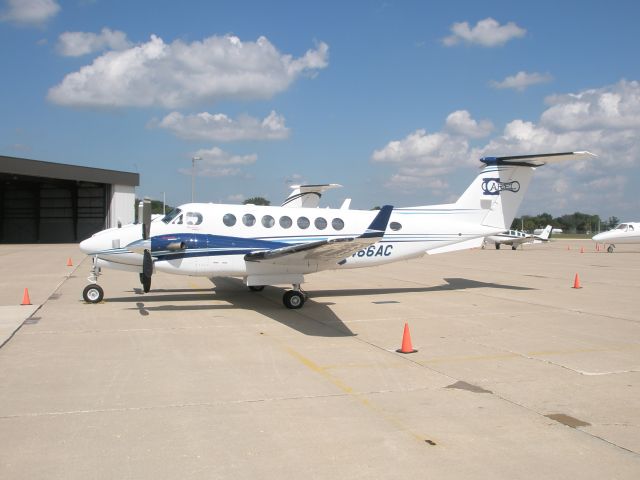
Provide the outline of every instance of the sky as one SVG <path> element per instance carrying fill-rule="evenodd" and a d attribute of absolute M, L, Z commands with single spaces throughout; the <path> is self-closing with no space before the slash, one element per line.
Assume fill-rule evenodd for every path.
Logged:
<path fill-rule="evenodd" d="M 251 196 L 262 196 L 279 205 L 295 183 L 339 183 L 344 187 L 326 193 L 321 204 L 338 207 L 347 196 L 354 209 L 389 204 L 399 207 L 454 202 L 477 174 L 481 157 L 587 150 L 599 155 L 592 160 L 539 168 L 518 214 L 533 215 L 546 212 L 556 216 L 577 211 L 630 221 L 640 220 L 640 28 L 640 1 L 519 1 L 242 1 L 0 0 L 0 155 L 140 173 L 136 196 L 162 200 L 173 206 L 190 201 L 192 165 L 196 163 L 195 201 L 238 203 Z"/>

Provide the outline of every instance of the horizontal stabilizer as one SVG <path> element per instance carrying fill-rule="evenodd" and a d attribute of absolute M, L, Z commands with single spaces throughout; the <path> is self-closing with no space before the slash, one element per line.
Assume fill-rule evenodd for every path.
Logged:
<path fill-rule="evenodd" d="M 528 166 L 535 167 L 544 165 L 550 163 L 555 163 L 563 161 L 585 159 L 591 157 L 596 157 L 597 155 L 587 151 L 579 151 L 575 152 L 570 152 L 526 155 L 493 157 L 491 156 L 481 158 L 480 161 L 488 165 L 505 165 Z"/>

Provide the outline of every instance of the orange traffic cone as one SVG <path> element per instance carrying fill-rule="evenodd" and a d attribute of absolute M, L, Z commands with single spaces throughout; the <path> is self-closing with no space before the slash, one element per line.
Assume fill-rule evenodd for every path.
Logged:
<path fill-rule="evenodd" d="M 580 284 L 580 281 L 578 273 L 576 273 L 575 276 L 574 280 L 574 284 L 572 288 L 577 289 L 578 289 L 582 288 Z"/>
<path fill-rule="evenodd" d="M 414 348 L 413 350 L 411 339 L 408 323 L 405 323 L 402 341 L 402 345 L 400 349 L 396 350 L 396 352 L 405 354 L 418 352 Z"/>
<path fill-rule="evenodd" d="M 70 266 L 74 266 L 73 265 L 71 257 L 69 257 L 67 262 L 67 266 L 72 267 Z"/>
<path fill-rule="evenodd" d="M 26 287 L 24 290 L 23 299 L 21 305 L 31 305 L 31 302 L 29 296 L 28 290 Z"/>

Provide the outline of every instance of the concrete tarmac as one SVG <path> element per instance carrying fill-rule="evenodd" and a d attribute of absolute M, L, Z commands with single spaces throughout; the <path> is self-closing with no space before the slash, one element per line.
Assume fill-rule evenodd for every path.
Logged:
<path fill-rule="evenodd" d="M 281 303 L 283 288 L 267 287 L 262 293 L 248 292 L 239 280 L 195 278 L 155 274 L 151 293 L 142 294 L 136 274 L 105 270 L 99 281 L 107 297 L 102 304 L 85 304 L 80 296 L 91 264 L 74 245 L 0 245 L 0 324 L 11 324 L 0 335 L 0 478 L 7 479 L 84 479 L 151 478 L 158 479 L 357 478 L 640 479 L 640 245 L 619 246 L 614 254 L 596 252 L 592 241 L 557 241 L 516 251 L 488 249 L 445 254 L 374 268 L 309 275 L 304 287 L 311 298 L 300 311 L 286 310 Z M 398 354 L 405 322 L 409 324 L 415 354 Z M 33 306 L 20 306 L 24 288 L 28 286 Z M 576 272 L 583 288 L 572 289 Z M 70 256 L 75 266 L 65 266 Z"/>

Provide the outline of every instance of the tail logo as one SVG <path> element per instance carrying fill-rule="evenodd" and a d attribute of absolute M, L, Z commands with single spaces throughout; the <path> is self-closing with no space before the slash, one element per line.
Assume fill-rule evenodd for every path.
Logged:
<path fill-rule="evenodd" d="M 482 186 L 483 194 L 486 195 L 498 195 L 502 191 L 518 192 L 520 189 L 520 184 L 518 181 L 506 182 L 501 182 L 499 178 L 483 178 Z"/>

